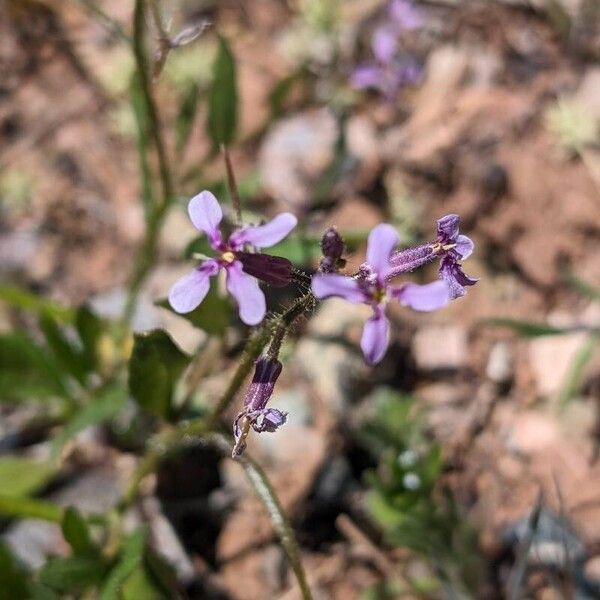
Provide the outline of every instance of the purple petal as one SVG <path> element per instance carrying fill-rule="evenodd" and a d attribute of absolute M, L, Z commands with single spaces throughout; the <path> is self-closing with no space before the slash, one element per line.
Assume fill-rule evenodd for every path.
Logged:
<path fill-rule="evenodd" d="M 397 51 L 397 36 L 394 30 L 387 26 L 380 26 L 374 32 L 372 40 L 372 49 L 374 54 L 378 60 L 384 63 L 389 62 Z"/>
<path fill-rule="evenodd" d="M 459 235 L 456 239 L 456 244 L 455 251 L 460 255 L 463 260 L 468 258 L 472 253 L 474 248 L 474 244 L 472 240 L 468 237 L 464 235 Z"/>
<path fill-rule="evenodd" d="M 333 296 L 341 297 L 352 303 L 362 303 L 370 300 L 357 281 L 349 277 L 337 274 L 322 274 L 313 276 L 312 281 L 312 289 L 313 293 L 316 297 L 321 299 Z"/>
<path fill-rule="evenodd" d="M 458 236 L 460 219 L 458 215 L 454 214 L 450 214 L 443 217 L 437 221 L 437 226 L 438 238 L 445 243 L 454 242 Z"/>
<path fill-rule="evenodd" d="M 391 253 L 397 245 L 399 241 L 399 237 L 397 231 L 390 224 L 379 224 L 370 233 L 368 239 L 366 262 L 373 270 L 377 275 L 379 280 L 382 282 L 390 268 L 389 264 Z"/>
<path fill-rule="evenodd" d="M 266 303 L 264 294 L 260 288 L 257 280 L 253 277 L 243 272 L 242 265 L 239 261 L 235 261 L 226 267 L 227 275 L 227 289 L 237 301 L 241 320 L 248 325 L 256 325 L 263 319 L 266 313 Z"/>
<path fill-rule="evenodd" d="M 390 16 L 400 27 L 406 30 L 411 30 L 421 27 L 423 20 L 420 12 L 413 4 L 413 3 L 406 0 L 394 0 L 390 5 Z"/>
<path fill-rule="evenodd" d="M 212 260 L 207 260 L 199 267 L 190 273 L 177 280 L 170 290 L 168 299 L 171 306 L 177 313 L 184 314 L 192 311 L 202 302 L 209 290 L 210 284 L 210 277 L 216 274 L 219 270 L 219 264 Z"/>
<path fill-rule="evenodd" d="M 440 280 L 424 285 L 420 285 L 413 283 L 407 283 L 398 288 L 392 290 L 392 296 L 398 300 L 404 306 L 408 306 L 414 310 L 419 311 L 432 311 L 446 306 L 450 300 L 450 290 L 446 281 Z"/>
<path fill-rule="evenodd" d="M 381 361 L 387 349 L 389 334 L 389 323 L 383 311 L 379 310 L 376 314 L 365 323 L 361 340 L 361 348 L 367 362 L 372 365 Z"/>
<path fill-rule="evenodd" d="M 206 233 L 212 246 L 217 247 L 221 241 L 221 234 L 218 227 L 222 219 L 223 215 L 222 210 L 215 196 L 211 192 L 204 190 L 190 200 L 188 207 L 188 213 L 192 222 L 197 229 Z"/>
<path fill-rule="evenodd" d="M 472 278 L 466 275 L 462 269 L 455 256 L 450 253 L 441 259 L 439 272 L 442 279 L 448 284 L 450 291 L 450 298 L 453 299 L 460 297 L 466 294 L 465 286 L 471 286 L 476 284 L 478 279 Z"/>
<path fill-rule="evenodd" d="M 280 426 L 284 425 L 287 419 L 287 413 L 281 411 L 275 408 L 270 408 L 259 411 L 256 415 L 251 413 L 250 415 L 253 421 L 252 426 L 256 432 L 260 433 L 263 432 L 275 432 Z"/>
<path fill-rule="evenodd" d="M 365 64 L 357 67 L 353 72 L 350 79 L 351 86 L 356 89 L 379 88 L 384 77 L 384 73 L 381 67 L 373 64 Z"/>
<path fill-rule="evenodd" d="M 229 243 L 236 249 L 240 248 L 244 243 L 249 243 L 257 248 L 263 248 L 272 246 L 280 241 L 287 236 L 297 223 L 297 219 L 292 213 L 282 213 L 264 225 L 258 226 L 249 226 L 235 232 L 230 236 Z"/>

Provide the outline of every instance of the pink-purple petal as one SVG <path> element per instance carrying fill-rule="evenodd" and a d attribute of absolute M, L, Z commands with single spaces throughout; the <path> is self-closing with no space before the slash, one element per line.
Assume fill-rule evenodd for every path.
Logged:
<path fill-rule="evenodd" d="M 192 198 L 188 205 L 188 213 L 192 222 L 197 229 L 204 232 L 208 236 L 210 243 L 214 246 L 221 242 L 221 235 L 218 227 L 222 219 L 223 215 L 222 210 L 215 196 L 210 192 L 205 190 Z"/>
<path fill-rule="evenodd" d="M 472 240 L 468 237 L 464 235 L 459 235 L 456 239 L 456 245 L 455 250 L 460 256 L 463 260 L 468 258 L 472 253 L 474 248 L 474 244 Z"/>
<path fill-rule="evenodd" d="M 374 316 L 365 323 L 361 340 L 361 348 L 367 362 L 372 365 L 381 361 L 387 349 L 389 340 L 389 323 L 383 311 L 378 310 Z"/>
<path fill-rule="evenodd" d="M 379 61 L 386 63 L 390 61 L 396 52 L 398 43 L 397 35 L 393 28 L 386 26 L 379 26 L 374 32 L 372 40 L 372 49 L 374 54 Z"/>
<path fill-rule="evenodd" d="M 389 264 L 390 256 L 400 240 L 396 229 L 388 224 L 384 223 L 376 226 L 370 233 L 368 239 L 366 262 L 374 271 L 377 275 L 379 280 L 382 282 L 390 268 Z"/>
<path fill-rule="evenodd" d="M 362 303 L 368 301 L 368 297 L 356 280 L 349 277 L 337 274 L 320 274 L 313 276 L 312 283 L 312 289 L 313 293 L 317 298 L 322 299 L 333 296 L 338 296 L 352 303 Z"/>
<path fill-rule="evenodd" d="M 238 304 L 240 319 L 248 325 L 256 325 L 261 322 L 266 313 L 266 302 L 264 294 L 255 278 L 243 272 L 242 265 L 239 261 L 236 261 L 227 267 L 227 289 L 236 300 Z"/>
<path fill-rule="evenodd" d="M 382 67 L 374 64 L 361 64 L 352 73 L 350 80 L 351 85 L 356 89 L 376 88 L 380 87 L 382 79 L 384 76 L 384 71 Z"/>
<path fill-rule="evenodd" d="M 297 224 L 297 219 L 292 213 L 282 213 L 277 216 L 266 224 L 258 226 L 249 226 L 235 232 L 230 237 L 230 243 L 235 249 L 240 248 L 243 244 L 248 243 L 257 248 L 263 248 L 273 246 L 286 237 Z"/>
<path fill-rule="evenodd" d="M 182 314 L 189 313 L 199 306 L 204 299 L 208 292 L 210 287 L 210 276 L 214 275 L 219 271 L 219 266 L 215 261 L 209 260 L 204 263 L 190 273 L 177 280 L 171 288 L 168 297 L 169 303 L 176 312 Z"/>
<path fill-rule="evenodd" d="M 439 309 L 447 305 L 452 297 L 447 282 L 443 280 L 439 280 L 428 284 L 422 285 L 411 283 L 407 283 L 399 287 L 392 290 L 392 296 L 398 300 L 403 306 L 407 306 L 417 311 L 421 311 L 425 312 Z"/>

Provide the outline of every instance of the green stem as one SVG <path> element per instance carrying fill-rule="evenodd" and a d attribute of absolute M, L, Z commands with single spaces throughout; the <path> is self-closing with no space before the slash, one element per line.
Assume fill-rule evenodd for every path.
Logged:
<path fill-rule="evenodd" d="M 247 456 L 243 456 L 235 460 L 241 464 L 249 481 L 265 507 L 275 530 L 280 540 L 298 582 L 303 600 L 312 600 L 312 596 L 301 560 L 299 548 L 295 536 L 276 493 L 265 472 L 260 466 Z M 211 437 L 222 452 L 230 456 L 232 447 L 224 435 L 216 434 Z"/>
<path fill-rule="evenodd" d="M 157 108 L 152 93 L 145 43 L 145 0 L 136 0 L 134 13 L 133 36 L 133 45 L 137 74 L 139 78 L 143 101 L 148 120 L 151 137 L 157 153 L 159 176 L 162 188 L 162 200 L 149 212 L 145 238 L 136 259 L 130 283 L 127 301 L 123 317 L 124 324 L 131 320 L 137 295 L 142 284 L 154 263 L 161 226 L 169 208 L 175 197 L 174 184 Z"/>

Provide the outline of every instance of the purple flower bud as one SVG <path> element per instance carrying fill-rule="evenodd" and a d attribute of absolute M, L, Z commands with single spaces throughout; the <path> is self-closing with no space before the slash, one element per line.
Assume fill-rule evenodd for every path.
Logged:
<path fill-rule="evenodd" d="M 255 372 L 251 383 L 246 393 L 244 401 L 244 406 L 247 412 L 252 412 L 264 409 L 273 391 L 276 382 L 282 370 L 282 364 L 276 359 L 272 359 L 265 357 L 260 357 L 257 361 L 255 367 Z"/>
<path fill-rule="evenodd" d="M 341 257 L 345 249 L 344 241 L 335 228 L 331 227 L 323 234 L 321 241 L 321 248 L 323 256 L 320 262 L 319 270 L 324 273 L 330 273 L 335 271 L 344 266 L 345 262 Z"/>
<path fill-rule="evenodd" d="M 331 227 L 326 230 L 321 239 L 321 249 L 324 256 L 333 259 L 340 259 L 343 253 L 345 246 L 343 240 L 335 228 Z"/>
<path fill-rule="evenodd" d="M 242 264 L 244 272 L 257 278 L 265 282 L 274 287 L 284 287 L 288 285 L 292 278 L 292 263 L 286 258 L 256 253 L 250 253 L 238 251 L 235 256 Z"/>
<path fill-rule="evenodd" d="M 286 422 L 288 414 L 274 408 L 265 408 L 273 392 L 274 387 L 282 369 L 281 363 L 276 359 L 261 356 L 256 362 L 254 375 L 244 400 L 244 410 L 236 417 L 233 427 L 235 443 L 232 453 L 233 458 L 239 457 L 246 448 L 246 440 L 251 428 L 258 433 L 275 431 Z"/>

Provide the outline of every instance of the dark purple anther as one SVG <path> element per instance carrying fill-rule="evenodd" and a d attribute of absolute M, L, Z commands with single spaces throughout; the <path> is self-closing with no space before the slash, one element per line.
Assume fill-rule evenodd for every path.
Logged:
<path fill-rule="evenodd" d="M 279 360 L 263 356 L 258 359 L 255 366 L 255 372 L 251 383 L 247 390 L 244 402 L 244 409 L 236 418 L 233 425 L 235 444 L 232 453 L 233 458 L 240 456 L 246 447 L 246 439 L 252 427 L 258 433 L 275 431 L 286 422 L 287 414 L 275 408 L 265 408 L 273 392 L 275 384 L 282 370 L 282 366 Z"/>

